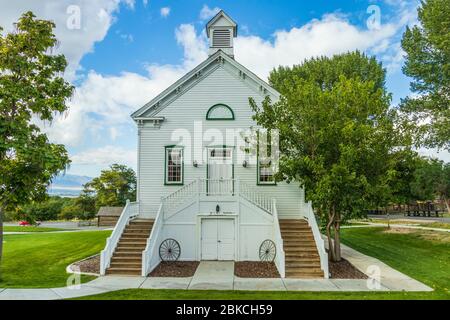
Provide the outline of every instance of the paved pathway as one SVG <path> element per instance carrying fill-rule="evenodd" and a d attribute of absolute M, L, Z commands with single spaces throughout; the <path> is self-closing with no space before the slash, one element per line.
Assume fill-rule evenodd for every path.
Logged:
<path fill-rule="evenodd" d="M 387 219 L 394 220 L 408 220 L 415 221 L 413 222 L 419 221 L 419 223 L 426 222 L 443 222 L 450 223 L 450 217 L 437 217 L 409 216 L 405 216 L 402 214 L 391 214 L 388 216 L 384 214 L 385 215 L 368 215 L 368 218 L 374 219 L 387 220 Z"/>
<path fill-rule="evenodd" d="M 202 261 L 193 277 L 178 278 L 172 277 L 142 277 L 108 276 L 100 277 L 90 282 L 77 286 L 57 288 L 41 289 L 0 289 L 0 300 L 49 300 L 73 298 L 104 293 L 117 290 L 138 288 L 147 289 L 177 289 L 200 290 L 231 290 L 282 291 L 432 291 L 431 288 L 393 269 L 379 260 L 362 254 L 342 244 L 342 256 L 363 272 L 370 276 L 371 270 L 377 269 L 380 273 L 381 283 L 358 279 L 281 279 L 241 278 L 234 276 L 234 262 L 228 262 Z"/>
<path fill-rule="evenodd" d="M 419 226 L 404 224 L 400 224 L 394 223 L 396 224 L 390 224 L 391 229 L 392 228 L 404 228 L 434 231 L 443 232 L 450 232 L 450 229 L 436 228 L 433 227 Z M 365 223 L 361 225 L 350 225 L 342 226 L 340 227 L 344 229 L 349 228 L 357 228 L 378 227 L 387 227 L 387 224 L 383 223 L 362 222 L 359 223 Z"/>

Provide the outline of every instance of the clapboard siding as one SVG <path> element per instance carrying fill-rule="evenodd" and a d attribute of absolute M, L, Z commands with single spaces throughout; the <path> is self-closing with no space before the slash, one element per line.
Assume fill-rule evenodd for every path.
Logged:
<path fill-rule="evenodd" d="M 148 122 L 140 129 L 139 142 L 139 196 L 141 215 L 154 218 L 160 202 L 160 198 L 180 188 L 180 186 L 164 186 L 165 146 L 175 144 L 179 141 L 170 138 L 176 130 L 184 129 L 193 136 L 194 130 L 194 122 L 201 123 L 204 132 L 210 129 L 220 130 L 225 138 L 226 128 L 238 128 L 247 129 L 255 124 L 251 117 L 253 113 L 249 105 L 249 97 L 253 97 L 259 103 L 264 97 L 263 93 L 259 91 L 257 87 L 239 77 L 238 70 L 225 65 L 221 65 L 202 79 L 159 112 L 158 116 L 166 117 L 160 128 L 156 128 Z M 299 215 L 304 199 L 304 191 L 296 184 L 280 183 L 276 186 L 256 186 L 257 180 L 256 163 L 244 168 L 241 163 L 235 163 L 234 172 L 235 177 L 245 181 L 263 194 L 277 198 L 279 216 L 284 217 Z M 209 108 L 218 103 L 226 104 L 234 110 L 235 121 L 208 121 L 204 119 Z M 192 159 L 184 161 L 184 184 L 188 183 L 194 179 L 201 178 L 206 178 L 206 163 L 200 163 L 196 169 L 192 164 Z M 235 142 L 227 141 L 204 141 L 202 145 L 235 145 Z M 185 154 L 190 150 L 186 147 Z"/>

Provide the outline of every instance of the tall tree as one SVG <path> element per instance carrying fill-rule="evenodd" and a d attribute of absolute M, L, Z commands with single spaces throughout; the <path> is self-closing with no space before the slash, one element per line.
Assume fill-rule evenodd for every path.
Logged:
<path fill-rule="evenodd" d="M 278 129 L 280 154 L 279 169 L 276 180 L 297 180 L 305 187 L 307 199 L 312 200 L 316 210 L 326 224 L 331 259 L 340 260 L 340 243 L 339 232 L 341 222 L 371 205 L 385 203 L 392 197 L 391 184 L 396 175 L 394 166 L 399 162 L 394 157 L 394 146 L 400 143 L 394 129 L 395 112 L 389 108 L 391 99 L 385 88 L 385 71 L 377 61 L 358 52 L 333 56 L 332 58 L 323 57 L 306 61 L 302 64 L 292 67 L 281 67 L 270 74 L 270 83 L 283 95 L 278 102 L 273 103 L 267 97 L 259 107 L 251 98 L 250 103 L 255 113 L 254 118 L 259 125 L 268 129 Z"/>
<path fill-rule="evenodd" d="M 63 145 L 49 143 L 47 136 L 40 132 L 39 128 L 31 122 L 33 116 L 46 121 L 51 121 L 55 113 L 67 110 L 66 101 L 72 94 L 74 88 L 61 77 L 67 65 L 64 55 L 54 55 L 50 54 L 57 42 L 53 32 L 55 25 L 50 21 L 36 19 L 31 12 L 24 13 L 15 26 L 15 32 L 4 34 L 0 31 L 0 260 L 2 255 L 3 229 L 2 217 L 4 211 L 34 200 L 45 198 L 47 187 L 51 180 L 59 171 L 64 170 L 70 161 Z"/>
<path fill-rule="evenodd" d="M 96 205 L 97 209 L 102 206 L 124 206 L 127 200 L 135 200 L 136 196 L 136 176 L 134 170 L 124 165 L 114 164 L 111 165 L 109 170 L 102 170 L 101 175 L 85 185 L 85 190 L 92 189 L 96 195 Z"/>
<path fill-rule="evenodd" d="M 419 25 L 407 29 L 403 36 L 402 46 L 407 55 L 403 70 L 406 75 L 412 77 L 411 88 L 415 96 L 404 99 L 401 104 L 401 108 L 407 116 L 405 123 L 416 133 L 418 146 L 435 147 L 450 150 L 450 27 L 450 0 L 427 0 L 421 2 L 418 12 Z"/>

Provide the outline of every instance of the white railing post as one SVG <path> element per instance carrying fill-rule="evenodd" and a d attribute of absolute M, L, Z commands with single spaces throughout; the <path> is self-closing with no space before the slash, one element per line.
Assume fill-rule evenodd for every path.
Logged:
<path fill-rule="evenodd" d="M 197 190 L 196 194 L 197 208 L 197 214 L 201 213 L 200 212 L 200 204 L 201 188 L 201 182 L 199 178 L 196 179 L 197 187 L 196 185 Z"/>
<path fill-rule="evenodd" d="M 141 275 L 145 277 L 157 266 L 160 261 L 160 258 L 158 254 L 156 254 L 157 244 L 160 243 L 164 221 L 164 206 L 162 202 L 161 202 L 155 219 L 153 225 L 151 232 L 147 240 L 146 247 L 142 254 Z"/>
<path fill-rule="evenodd" d="M 279 272 L 281 277 L 285 279 L 285 254 L 284 250 L 283 241 L 279 224 L 279 220 L 277 210 L 276 203 L 276 199 L 273 199 L 271 203 L 272 210 L 273 214 L 273 237 L 276 247 L 276 252 L 275 263 Z"/>
<path fill-rule="evenodd" d="M 133 203 L 132 204 L 128 199 L 124 208 L 109 238 L 107 238 L 105 248 L 101 251 L 100 258 L 100 274 L 105 276 L 106 270 L 110 264 L 111 259 L 114 252 L 122 234 L 130 219 L 134 217 L 139 215 L 139 208 L 137 202 Z"/>
<path fill-rule="evenodd" d="M 329 278 L 328 255 L 325 249 L 325 244 L 320 232 L 315 216 L 312 206 L 312 202 L 310 201 L 306 203 L 306 216 L 310 227 L 312 231 L 317 248 L 320 257 L 321 269 L 323 270 L 325 278 Z"/>

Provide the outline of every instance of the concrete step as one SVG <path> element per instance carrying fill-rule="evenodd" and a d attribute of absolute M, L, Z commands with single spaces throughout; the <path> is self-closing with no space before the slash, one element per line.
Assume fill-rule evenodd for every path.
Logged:
<path fill-rule="evenodd" d="M 152 225 L 148 225 L 134 224 L 130 224 L 126 226 L 125 230 L 143 230 L 150 231 L 152 227 Z"/>
<path fill-rule="evenodd" d="M 281 234 L 293 234 L 291 233 L 297 234 L 295 233 L 302 234 L 312 234 L 311 229 L 292 228 L 286 229 L 288 228 L 282 229 L 284 228 L 280 228 Z"/>
<path fill-rule="evenodd" d="M 113 259 L 117 258 L 130 259 L 141 259 L 142 257 L 142 251 L 131 252 L 125 251 L 115 251 L 113 255 Z"/>
<path fill-rule="evenodd" d="M 286 262 L 286 267 L 287 269 L 296 268 L 294 269 L 301 268 L 309 268 L 313 269 L 316 268 L 320 269 L 320 261 L 317 261 L 307 262 L 300 260 L 296 260 L 298 261 L 292 261 Z"/>
<path fill-rule="evenodd" d="M 131 228 L 127 227 L 124 231 L 123 234 L 132 234 L 130 233 L 137 234 L 141 234 L 149 237 L 151 230 L 147 229 L 141 229 Z"/>
<path fill-rule="evenodd" d="M 136 253 L 142 254 L 142 251 L 144 251 L 145 247 L 143 248 L 127 247 L 123 247 L 119 248 L 119 247 L 115 249 L 114 256 L 117 252 L 117 254 L 124 253 L 133 253 L 138 254 Z"/>
<path fill-rule="evenodd" d="M 142 234 L 140 233 L 124 232 L 122 235 L 122 238 L 135 238 L 137 239 L 146 238 L 144 239 L 148 238 L 148 235 L 143 233 Z"/>
<path fill-rule="evenodd" d="M 142 242 L 146 243 L 148 238 L 149 237 L 143 236 L 145 237 L 132 237 L 127 236 L 123 237 L 120 237 L 122 238 L 118 241 L 127 242 L 137 242 L 141 243 Z"/>
<path fill-rule="evenodd" d="M 109 268 L 106 270 L 106 274 L 109 275 L 115 274 L 118 275 L 141 275 L 141 268 Z"/>
<path fill-rule="evenodd" d="M 316 256 L 289 256 L 285 257 L 285 261 L 286 263 L 295 262 L 315 263 L 319 263 L 320 265 L 320 259 L 318 255 Z"/>
<path fill-rule="evenodd" d="M 145 249 L 146 245 L 144 244 L 135 245 L 125 244 L 119 244 L 116 248 L 116 249 L 123 250 L 128 250 L 126 249 L 134 250 L 138 250 L 143 251 Z"/>
<path fill-rule="evenodd" d="M 141 262 L 111 262 L 110 267 L 111 268 L 136 268 L 140 269 L 142 265 Z"/>
<path fill-rule="evenodd" d="M 286 272 L 286 278 L 290 278 L 307 279 L 323 279 L 324 277 L 324 273 L 322 272 L 313 273 L 309 272 L 308 273 L 290 272 Z"/>
<path fill-rule="evenodd" d="M 307 222 L 303 223 L 291 222 L 282 222 L 278 225 L 283 228 L 296 227 L 309 228 L 309 224 Z"/>
<path fill-rule="evenodd" d="M 140 254 L 139 257 L 135 257 L 131 256 L 132 257 L 126 256 L 120 256 L 114 255 L 111 260 L 111 263 L 119 262 L 132 263 L 141 263 L 142 261 L 142 257 Z"/>
<path fill-rule="evenodd" d="M 146 239 L 142 240 L 131 239 L 131 240 L 124 239 L 120 239 L 118 246 L 145 246 L 147 242 Z"/>
<path fill-rule="evenodd" d="M 286 239 L 288 240 L 283 240 L 283 245 L 286 247 L 316 247 L 316 243 L 314 241 L 301 239 Z"/>
<path fill-rule="evenodd" d="M 284 247 L 284 251 L 287 253 L 292 253 L 296 252 L 303 253 L 308 253 L 312 252 L 313 253 L 317 253 L 317 249 L 314 245 L 314 247 Z"/>

